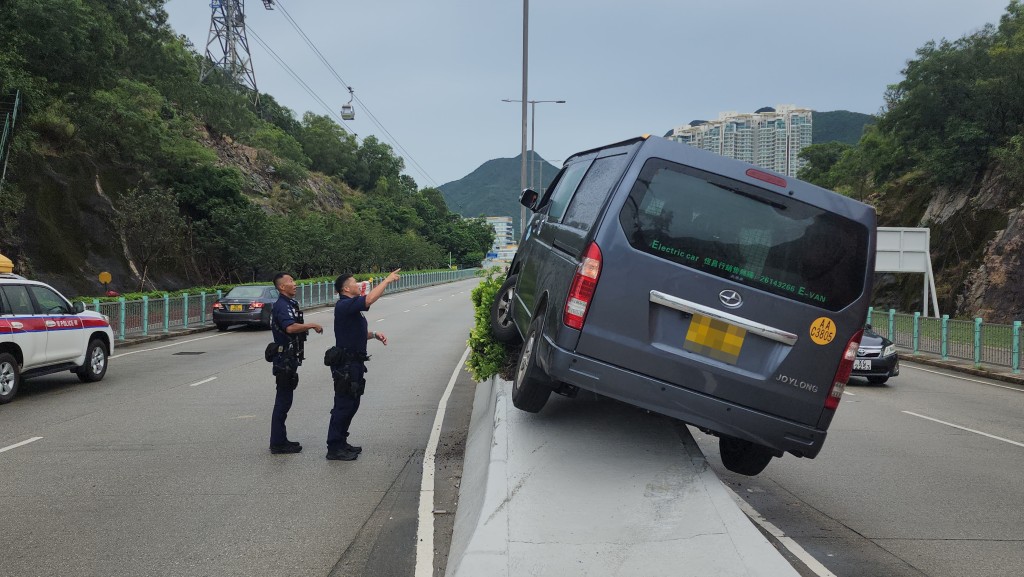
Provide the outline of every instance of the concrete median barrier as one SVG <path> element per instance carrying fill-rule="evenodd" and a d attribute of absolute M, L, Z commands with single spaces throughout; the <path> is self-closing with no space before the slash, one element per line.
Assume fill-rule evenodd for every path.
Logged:
<path fill-rule="evenodd" d="M 460 497 L 446 575 L 450 577 L 541 575 L 560 576 L 662 575 L 675 577 L 719 575 L 782 577 L 799 575 L 738 508 L 730 493 L 707 464 L 685 425 L 612 400 L 583 393 L 574 401 L 555 396 L 540 414 L 525 413 L 511 406 L 511 383 L 495 379 L 478 385 L 467 446 Z"/>

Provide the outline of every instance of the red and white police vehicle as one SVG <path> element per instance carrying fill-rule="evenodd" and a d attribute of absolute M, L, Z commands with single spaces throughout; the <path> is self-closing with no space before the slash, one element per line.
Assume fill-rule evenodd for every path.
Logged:
<path fill-rule="evenodd" d="M 82 382 L 100 381 L 106 373 L 109 355 L 113 352 L 114 338 L 108 317 L 88 310 L 79 302 L 72 304 L 58 292 L 45 283 L 29 280 L 13 273 L 0 273 L 0 405 L 9 402 L 15 397 L 24 378 L 65 371 L 75 372 Z"/>

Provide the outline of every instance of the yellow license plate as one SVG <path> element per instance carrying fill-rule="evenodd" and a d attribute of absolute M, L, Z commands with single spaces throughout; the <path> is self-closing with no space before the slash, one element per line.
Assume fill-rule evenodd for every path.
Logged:
<path fill-rule="evenodd" d="M 244 307 L 240 304 L 233 304 L 229 305 L 229 311 L 234 312 L 241 312 L 243 308 Z"/>
<path fill-rule="evenodd" d="M 746 335 L 746 330 L 722 321 L 701 315 L 693 314 L 683 347 L 683 349 L 692 352 L 731 364 L 736 364 Z"/>

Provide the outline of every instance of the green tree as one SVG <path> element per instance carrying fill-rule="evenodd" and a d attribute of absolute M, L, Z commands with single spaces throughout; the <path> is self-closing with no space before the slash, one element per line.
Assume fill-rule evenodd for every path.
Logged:
<path fill-rule="evenodd" d="M 181 250 L 181 243 L 185 230 L 185 222 L 178 210 L 177 202 L 172 192 L 158 188 L 146 190 L 134 188 L 123 194 L 119 200 L 119 209 L 114 217 L 114 223 L 133 257 L 141 268 L 141 276 L 138 290 L 143 292 L 152 266 L 173 262 Z"/>

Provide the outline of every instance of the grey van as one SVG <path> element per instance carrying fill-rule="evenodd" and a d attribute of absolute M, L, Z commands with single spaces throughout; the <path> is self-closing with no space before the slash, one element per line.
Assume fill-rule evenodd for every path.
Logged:
<path fill-rule="evenodd" d="M 581 388 L 678 419 L 718 436 L 722 461 L 731 471 L 754 476 L 784 452 L 813 459 L 819 452 L 853 366 L 869 303 L 874 265 L 876 214 L 872 207 L 816 186 L 738 161 L 657 137 L 643 137 L 582 152 L 570 157 L 543 196 L 526 189 L 520 201 L 535 214 L 491 308 L 491 329 L 498 341 L 523 343 L 513 383 L 513 404 L 523 411 L 540 412 L 552 392 L 572 397 Z"/>

